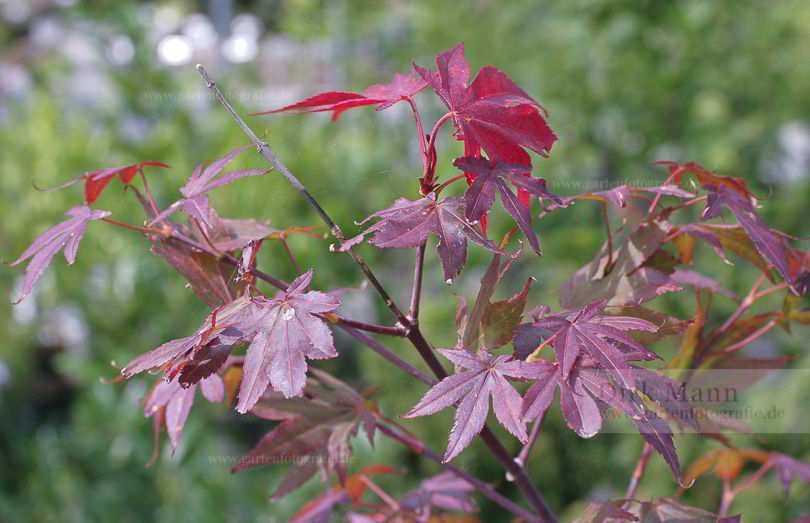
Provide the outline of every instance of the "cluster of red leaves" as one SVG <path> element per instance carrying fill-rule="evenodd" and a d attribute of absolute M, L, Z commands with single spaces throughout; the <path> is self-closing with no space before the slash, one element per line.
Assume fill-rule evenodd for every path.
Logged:
<path fill-rule="evenodd" d="M 52 189 L 42 190 L 42 192 L 50 192 L 62 189 L 73 185 L 80 182 L 84 182 L 84 188 L 85 204 L 92 205 L 100 195 L 112 179 L 117 175 L 122 183 L 126 185 L 131 184 L 135 176 L 139 173 L 143 175 L 143 167 L 150 166 L 169 168 L 169 165 L 160 162 L 152 161 L 146 161 L 139 163 L 120 167 L 99 169 L 91 172 L 86 173 L 66 183 Z"/>

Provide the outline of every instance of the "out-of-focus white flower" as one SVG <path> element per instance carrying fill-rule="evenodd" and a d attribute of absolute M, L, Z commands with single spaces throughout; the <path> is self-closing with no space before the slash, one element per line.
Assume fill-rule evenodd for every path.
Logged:
<path fill-rule="evenodd" d="M 175 35 L 168 35 L 161 39 L 158 45 L 157 51 L 159 59 L 162 63 L 175 66 L 185 64 L 189 62 L 192 56 L 192 47 L 189 41 L 185 36 Z"/>
<path fill-rule="evenodd" d="M 249 62 L 255 59 L 258 51 L 258 42 L 253 38 L 234 34 L 226 39 L 222 45 L 222 53 L 225 59 L 233 63 L 242 63 Z"/>
<path fill-rule="evenodd" d="M 111 63 L 118 65 L 125 65 L 131 62 L 135 55 L 135 48 L 133 43 L 129 37 L 125 35 L 117 35 L 111 39 L 106 51 L 107 56 Z"/>
<path fill-rule="evenodd" d="M 4 389 L 10 384 L 11 380 L 11 373 L 7 365 L 2 361 L 0 361 L 0 389 Z"/>
<path fill-rule="evenodd" d="M 38 18 L 32 22 L 29 39 L 34 46 L 44 49 L 52 48 L 60 45 L 65 37 L 65 29 L 60 19 L 50 16 Z"/>
<path fill-rule="evenodd" d="M 86 353 L 89 335 L 89 329 L 81 309 L 72 304 L 61 304 L 44 312 L 42 326 L 37 335 L 44 346 L 60 346 L 69 352 L 80 354 Z"/>
<path fill-rule="evenodd" d="M 20 66 L 15 64 L 8 64 L 0 63 L 0 95 L 12 98 L 20 98 L 24 96 L 28 93 L 32 83 L 31 77 L 27 70 Z"/>
<path fill-rule="evenodd" d="M 196 49 L 204 50 L 212 47 L 216 44 L 218 37 L 217 32 L 207 16 L 198 13 L 194 13 L 186 18 L 182 32 L 189 40 L 192 46 Z"/>
<path fill-rule="evenodd" d="M 263 31 L 263 25 L 260 19 L 256 15 L 246 13 L 235 16 L 230 25 L 232 34 L 234 35 L 248 37 L 257 40 L 261 35 Z"/>
<path fill-rule="evenodd" d="M 59 46 L 60 52 L 69 60 L 74 64 L 80 66 L 94 66 L 100 62 L 100 58 L 99 53 L 94 44 L 90 39 L 88 35 L 83 34 L 79 31 L 73 31 L 65 37 Z"/>
<path fill-rule="evenodd" d="M 13 24 L 21 24 L 26 22 L 30 16 L 31 12 L 30 6 L 26 0 L 11 0 L 3 3 L 2 8 L 2 15 L 5 20 Z"/>

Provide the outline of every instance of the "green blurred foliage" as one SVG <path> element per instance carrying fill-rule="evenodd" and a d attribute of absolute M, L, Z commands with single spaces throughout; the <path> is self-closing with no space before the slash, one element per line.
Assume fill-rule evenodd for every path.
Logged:
<path fill-rule="evenodd" d="M 332 50 L 340 81 L 328 89 L 360 90 L 410 68 L 411 59 L 431 68 L 435 54 L 464 40 L 473 70 L 489 63 L 501 68 L 545 106 L 560 138 L 550 159 L 535 158 L 536 170 L 561 195 L 583 191 L 566 183 L 663 181 L 664 171 L 651 165 L 653 159 L 693 160 L 724 173 L 747 178 L 757 194 L 769 194 L 761 175 L 764 165 L 779 153 L 775 135 L 783 123 L 810 118 L 810 4 L 803 1 L 642 1 L 496 2 L 491 0 L 445 3 L 292 0 L 238 3 L 237 9 L 260 14 L 268 28 L 297 41 L 325 41 Z M 206 310 L 137 233 L 93 222 L 73 268 L 57 257 L 31 298 L 38 313 L 31 324 L 15 320 L 8 300 L 0 300 L 1 359 L 12 375 L 0 394 L 0 519 L 7 521 L 283 521 L 323 487 L 317 480 L 277 504 L 266 501 L 286 466 L 263 467 L 232 476 L 217 456 L 236 458 L 257 441 L 269 425 L 201 401 L 194 407 L 179 450 L 172 456 L 164 436 L 162 457 L 153 468 L 143 468 L 151 453 L 151 421 L 143 418 L 138 400 L 156 377 L 145 375 L 121 384 L 101 383 L 132 357 L 197 328 Z M 11 260 L 41 231 L 59 221 L 64 210 L 82 201 L 79 187 L 42 195 L 30 186 L 52 187 L 92 169 L 154 159 L 173 165 L 171 170 L 148 170 L 150 185 L 165 206 L 196 164 L 216 158 L 246 141 L 231 119 L 213 102 L 192 103 L 146 96 L 149 92 L 192 93 L 204 89 L 191 66 L 172 71 L 156 65 L 133 1 L 77 5 L 65 12 L 73 20 L 93 20 L 134 39 L 136 58 L 129 66 L 109 70 L 119 101 L 95 112 L 71 103 L 63 88 L 69 67 L 56 53 L 26 63 L 34 81 L 27 99 L 12 105 L 9 120 L 0 130 L 1 258 Z M 410 114 L 405 106 L 380 114 L 367 108 L 349 111 L 335 124 L 325 115 L 279 115 L 249 120 L 348 233 L 357 230 L 350 224 L 402 195 L 415 196 L 420 167 Z M 528 467 L 547 501 L 569 520 L 591 497 L 621 497 L 642 445 L 638 435 L 604 434 L 583 441 L 566 429 L 556 407 L 551 410 Z M 537 278 L 530 303 L 557 306 L 556 288 L 594 255 L 605 238 L 598 205 L 585 202 L 536 222 L 546 256 L 523 256 L 498 295 L 512 294 L 528 274 Z M 221 216 L 265 218 L 278 228 L 321 223 L 294 191 L 272 174 L 219 189 L 212 198 Z M 341 358 L 316 364 L 358 386 L 385 384 L 377 399 L 391 417 L 408 410 L 425 391 L 374 354 L 337 333 Z M 472 245 L 466 269 L 452 289 L 444 285 L 433 248 L 427 254 L 422 326 L 436 347 L 454 344 L 454 293 L 474 296 L 489 255 Z M 747 510 L 758 521 L 782 521 L 810 510 L 810 488 L 797 485 L 784 501 L 775 478 L 768 477 L 734 504 L 731 511 Z M 301 264 L 314 267 L 317 288 L 355 286 L 362 278 L 348 257 L 329 254 L 328 242 L 301 235 L 289 241 Z M 796 235 L 810 235 L 806 215 L 810 184 L 806 179 L 775 186 L 762 211 L 770 225 Z M 374 452 L 357 437 L 354 467 L 376 462 L 396 465 L 408 474 L 379 481 L 398 495 L 437 468 L 381 438 Z M 86 318 L 90 336 L 84 349 L 66 350 L 42 340 L 41 329 L 50 313 L 71 306 Z M 362 247 L 371 265 L 401 303 L 406 303 L 412 265 L 411 253 Z M 729 268 L 703 247 L 695 263 L 737 293 L 747 292 L 757 273 L 742 263 Z M 479 441 L 458 457 L 458 464 L 520 498 Z M 249 64 L 228 67 L 221 64 L 210 67 L 226 90 L 265 87 L 272 77 Z M 97 204 L 122 222 L 142 223 L 134 198 L 113 183 Z M 406 425 L 441 452 L 453 417 L 449 411 Z M 663 461 L 655 456 L 638 493 L 640 498 L 672 494 L 676 488 Z M 348 306 L 369 321 L 388 323 L 385 309 L 368 290 L 345 295 Z M 722 491 L 718 479 L 704 478 L 683 500 L 713 510 Z M 259 261 L 264 271 L 288 280 L 295 276 L 278 245 L 268 245 Z M 807 362 L 799 328 L 791 336 L 774 331 L 772 351 L 797 356 L 796 367 Z M 807 438 L 767 435 L 757 444 L 808 458 Z M 445 126 L 439 139 L 441 179 L 455 175 L 450 160 L 461 151 Z M 715 445 L 687 435 L 677 441 L 684 466 Z M 149 132 L 142 141 L 120 140 L 122 121 L 132 116 L 148 121 Z M 693 314 L 693 300 L 685 293 L 660 300 L 662 308 L 684 318 Z M 417 97 L 427 127 L 444 111 L 428 91 Z M 2 26 L 3 53 L 10 56 L 25 35 Z M 22 268 L 0 271 L 0 288 L 9 297 Z M 385 340 L 388 346 L 417 366 L 423 366 L 407 343 Z M 496 210 L 491 217 L 491 235 L 501 235 L 513 225 Z M 279 104 L 267 98 L 238 105 L 245 112 L 274 108 Z M 717 298 L 715 323 L 735 305 Z M 807 397 L 806 383 L 785 387 L 791 397 Z M 262 168 L 258 157 L 244 156 L 235 165 Z M 517 454 L 519 443 L 498 428 L 499 437 Z M 499 518 L 498 509 L 483 501 L 484 519 Z M 195 2 L 172 2 L 185 13 L 202 8 Z M 662 353 L 673 352 L 675 344 L 662 343 Z M 765 305 L 780 306 L 776 295 Z"/>

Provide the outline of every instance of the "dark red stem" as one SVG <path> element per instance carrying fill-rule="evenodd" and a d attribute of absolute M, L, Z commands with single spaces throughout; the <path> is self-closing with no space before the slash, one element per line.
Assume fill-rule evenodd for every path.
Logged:
<path fill-rule="evenodd" d="M 341 325 L 341 328 L 348 334 L 366 345 L 374 351 L 409 375 L 430 386 L 432 386 L 439 382 L 437 379 L 427 375 L 418 369 L 412 366 L 398 356 L 387 349 L 373 338 L 351 327 Z"/>
<path fill-rule="evenodd" d="M 438 132 L 442 125 L 449 119 L 455 115 L 455 112 L 451 111 L 441 117 L 435 124 L 430 134 L 429 140 L 427 148 L 428 151 L 435 149 L 435 144 L 437 137 Z"/>
<path fill-rule="evenodd" d="M 426 161 L 424 169 L 424 176 L 420 179 L 421 185 L 421 191 L 424 196 L 433 190 L 437 154 L 435 147 L 438 132 L 443 123 L 456 114 L 452 111 L 447 113 L 438 120 L 434 126 L 429 136 L 425 154 Z"/>
<path fill-rule="evenodd" d="M 417 107 L 411 97 L 409 96 L 404 99 L 410 104 L 414 116 L 417 133 L 417 138 L 419 142 L 420 152 L 420 156 L 422 160 L 423 168 L 423 173 L 427 176 L 430 164 L 430 158 L 429 160 L 426 144 L 426 140 L 423 126 L 422 126 L 420 114 Z"/>
<path fill-rule="evenodd" d="M 387 326 L 372 324 L 364 322 L 343 317 L 335 314 L 337 318 L 338 325 L 343 325 L 365 331 L 378 334 L 397 337 L 405 337 L 406 331 L 404 327 L 400 326 Z"/>
<path fill-rule="evenodd" d="M 301 271 L 296 259 L 289 247 L 284 236 L 281 236 L 279 239 L 287 256 L 290 261 L 292 266 L 296 273 L 296 275 L 300 275 Z"/>
<path fill-rule="evenodd" d="M 510 500 L 498 493 L 490 486 L 474 476 L 455 466 L 442 462 L 441 458 L 427 447 L 423 442 L 414 439 L 400 434 L 383 424 L 376 425 L 380 432 L 393 439 L 412 449 L 417 448 L 421 449 L 421 454 L 438 464 L 443 468 L 454 473 L 455 475 L 471 484 L 482 494 L 511 512 L 530 521 L 538 521 L 537 516 L 527 511 Z"/>
<path fill-rule="evenodd" d="M 435 189 L 434 193 L 438 196 L 440 192 L 450 184 L 467 176 L 465 173 L 463 173 L 459 175 L 454 177 L 440 185 L 439 187 Z"/>
<path fill-rule="evenodd" d="M 140 177 L 144 186 L 144 190 L 146 193 L 148 201 L 156 215 L 160 214 L 154 200 L 145 175 L 142 168 L 138 170 Z"/>
<path fill-rule="evenodd" d="M 166 232 L 162 230 L 142 227 L 132 225 L 105 218 L 103 218 L 100 220 L 120 227 L 121 227 L 146 233 L 153 234 L 157 234 L 162 236 L 166 236 Z"/>
<path fill-rule="evenodd" d="M 639 459 L 630 481 L 625 495 L 625 499 L 633 499 L 635 495 L 638 486 L 642 478 L 648 462 L 652 454 L 652 448 L 649 444 L 645 442 Z"/>
<path fill-rule="evenodd" d="M 423 278 L 422 277 L 423 272 L 426 243 L 423 243 L 417 247 L 413 281 L 411 300 L 408 317 L 412 325 L 418 325 L 419 310 L 421 298 L 422 282 Z"/>

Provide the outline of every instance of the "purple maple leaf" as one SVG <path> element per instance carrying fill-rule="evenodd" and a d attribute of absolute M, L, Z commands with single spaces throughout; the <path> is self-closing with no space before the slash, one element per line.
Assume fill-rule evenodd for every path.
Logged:
<path fill-rule="evenodd" d="M 784 245 L 771 231 L 760 216 L 756 212 L 750 200 L 733 190 L 723 186 L 704 185 L 703 188 L 709 192 L 706 207 L 700 217 L 705 220 L 722 216 L 722 207 L 728 207 L 740 225 L 748 234 L 754 245 L 761 255 L 772 264 L 789 284 L 793 283 L 786 250 Z"/>
<path fill-rule="evenodd" d="M 507 380 L 505 376 L 520 376 L 521 361 L 511 361 L 511 356 L 490 354 L 486 352 L 474 354 L 466 350 L 445 350 L 438 351 L 452 362 L 468 370 L 448 376 L 428 391 L 416 406 L 402 417 L 409 418 L 430 415 L 459 402 L 445 455 L 443 461 L 448 462 L 461 452 L 483 428 L 489 409 L 490 397 L 492 397 L 493 407 L 498 421 L 510 432 L 523 442 L 527 440 L 525 424 L 521 419 L 521 397 Z"/>
<path fill-rule="evenodd" d="M 680 478 L 680 468 L 672 436 L 672 430 L 666 422 L 645 407 L 640 397 L 633 391 L 610 380 L 609 374 L 595 365 L 578 366 L 564 379 L 558 362 L 537 360 L 524 363 L 519 377 L 536 379 L 524 396 L 522 410 L 524 421 L 541 420 L 552 403 L 556 389 L 560 388 L 560 402 L 564 420 L 569 427 L 581 437 L 588 438 L 598 433 L 601 428 L 604 410 L 609 406 L 615 408 L 628 415 L 643 437 L 661 454 L 672 469 L 676 477 Z M 644 375 L 643 379 L 652 381 L 652 376 Z"/>
<path fill-rule="evenodd" d="M 591 396 L 603 405 L 602 410 L 609 406 L 619 410 L 627 414 L 642 436 L 656 451 L 660 453 L 672 470 L 676 477 L 680 480 L 680 465 L 674 444 L 672 430 L 664 420 L 645 407 L 643 401 L 636 393 L 610 381 L 607 374 L 603 370 L 596 368 L 580 368 L 576 375 L 576 381 L 589 392 Z"/>
<path fill-rule="evenodd" d="M 202 165 L 197 166 L 185 185 L 179 189 L 184 198 L 175 202 L 151 221 L 150 226 L 164 219 L 179 210 L 183 210 L 191 217 L 204 223 L 209 227 L 214 227 L 210 215 L 209 200 L 205 193 L 213 189 L 227 184 L 244 177 L 265 174 L 269 171 L 260 169 L 231 171 L 218 179 L 214 179 L 230 161 L 246 150 L 256 146 L 250 144 L 234 150 L 223 157 L 216 160 L 204 170 Z"/>
<path fill-rule="evenodd" d="M 196 383 L 186 388 L 181 385 L 178 380 L 170 381 L 160 380 L 150 393 L 144 407 L 144 416 L 150 417 L 157 413 L 161 408 L 165 407 L 165 422 L 173 450 L 177 446 L 194 400 L 197 387 Z M 204 379 L 199 382 L 203 395 L 207 400 L 213 403 L 222 401 L 224 397 L 224 384 L 222 378 L 215 374 Z"/>
<path fill-rule="evenodd" d="M 74 263 L 79 245 L 89 222 L 106 218 L 112 212 L 101 210 L 94 210 L 86 205 L 71 208 L 65 214 L 71 218 L 47 230 L 37 237 L 33 242 L 10 266 L 15 266 L 27 259 L 31 258 L 26 268 L 26 272 L 21 292 L 14 304 L 20 303 L 31 291 L 57 252 L 64 249 L 63 253 L 68 265 L 72 265 Z"/>
<path fill-rule="evenodd" d="M 470 513 L 476 512 L 478 508 L 474 500 L 468 493 L 476 488 L 465 480 L 448 471 L 429 478 L 421 482 L 419 489 L 405 494 L 399 501 L 401 508 L 411 511 L 419 512 L 426 522 L 429 518 L 432 508 L 440 508 L 446 510 Z"/>
<path fill-rule="evenodd" d="M 469 239 L 499 254 L 506 254 L 484 235 L 480 228 L 468 222 L 464 216 L 464 201 L 458 197 L 448 197 L 437 203 L 434 192 L 419 200 L 399 199 L 391 206 L 372 214 L 360 223 L 361 225 L 373 218 L 381 219 L 357 236 L 347 241 L 340 248 L 341 252 L 347 250 L 364 239 L 365 235 L 375 234 L 369 243 L 381 248 L 394 247 L 418 247 L 432 234 L 438 236 L 440 241 L 437 248 L 446 281 L 451 282 L 461 272 L 467 256 L 467 240 Z"/>
<path fill-rule="evenodd" d="M 317 291 L 303 292 L 312 280 L 312 269 L 291 283 L 287 291 L 281 292 L 273 299 L 258 297 L 252 299 L 252 313 L 235 327 L 247 335 L 254 334 L 246 354 L 237 410 L 242 413 L 247 412 L 257 401 L 269 384 L 286 397 L 301 395 L 305 384 L 307 367 L 305 357 L 312 359 L 325 359 L 337 356 L 331 333 L 325 322 L 312 314 L 334 311 L 340 304 L 336 298 Z"/>
<path fill-rule="evenodd" d="M 500 196 L 502 206 L 514 219 L 526 236 L 535 253 L 541 254 L 538 240 L 532 228 L 530 210 L 507 185 L 507 181 L 522 191 L 556 202 L 560 205 L 564 204 L 558 197 L 549 192 L 544 179 L 525 176 L 526 165 L 490 161 L 484 158 L 462 157 L 455 160 L 454 165 L 462 171 L 476 175 L 464 197 L 466 208 L 465 217 L 471 221 L 479 220 L 492 206 L 497 192 Z"/>
<path fill-rule="evenodd" d="M 234 324 L 243 320 L 250 312 L 250 301 L 245 295 L 215 310 L 191 336 L 169 341 L 154 349 L 135 358 L 122 369 L 121 374 L 127 379 L 134 375 L 149 369 L 160 367 L 165 368 L 166 379 L 173 379 L 179 371 L 181 384 L 187 386 L 218 371 L 225 362 L 231 348 L 235 343 L 244 341 L 249 338 L 245 333 L 236 328 Z"/>
<path fill-rule="evenodd" d="M 304 113 L 332 111 L 332 121 L 338 120 L 342 112 L 350 108 L 371 105 L 376 105 L 375 110 L 379 111 L 387 108 L 402 100 L 408 99 L 426 87 L 427 83 L 414 73 L 406 75 L 396 73 L 391 83 L 382 85 L 378 84 L 369 86 L 363 93 L 332 91 L 318 94 L 301 101 L 276 110 L 255 113 L 251 115 L 261 115 L 294 110 Z"/>
<path fill-rule="evenodd" d="M 362 424 L 369 441 L 373 445 L 374 432 L 376 428 L 376 407 L 367 394 L 359 393 L 342 381 L 312 367 L 304 391 L 304 397 L 290 399 L 273 390 L 267 390 L 251 409 L 249 413 L 260 418 L 280 421 L 231 471 L 238 471 L 264 464 L 307 458 L 290 467 L 285 478 L 273 496 L 274 501 L 299 487 L 321 468 L 326 472 L 335 471 L 342 485 L 346 484 L 349 459 L 352 453 L 351 440 Z"/>
<path fill-rule="evenodd" d="M 657 327 L 650 322 L 639 318 L 618 316 L 599 316 L 605 305 L 605 299 L 585 305 L 581 310 L 564 315 L 550 315 L 540 319 L 532 325 L 538 327 L 548 329 L 554 333 L 552 344 L 561 366 L 562 377 L 567 378 L 580 354 L 585 354 L 602 366 L 627 389 L 635 390 L 635 382 L 629 361 L 633 359 L 654 359 L 659 357 L 645 348 L 623 331 L 630 330 L 656 331 Z"/>
<path fill-rule="evenodd" d="M 765 465 L 768 468 L 774 468 L 778 471 L 785 495 L 789 493 L 791 483 L 794 478 L 798 478 L 806 484 L 810 484 L 810 464 L 799 461 L 783 454 L 776 453 L 772 453 Z"/>

